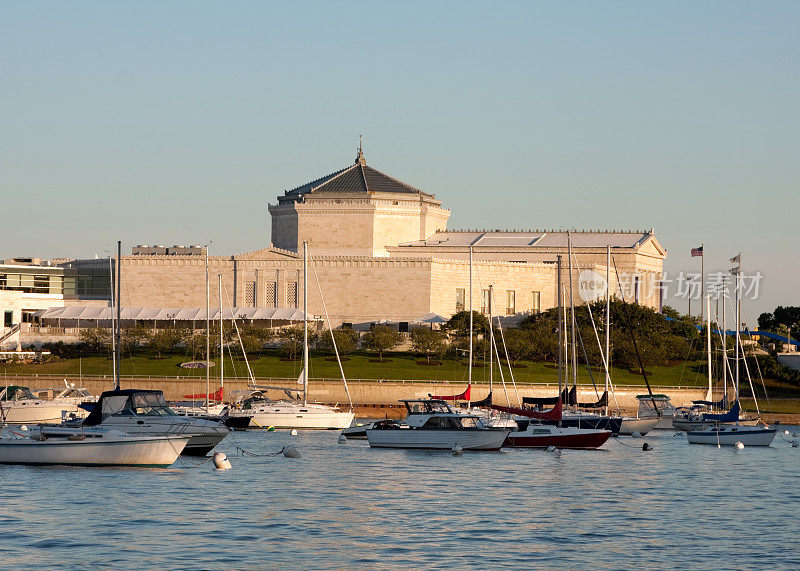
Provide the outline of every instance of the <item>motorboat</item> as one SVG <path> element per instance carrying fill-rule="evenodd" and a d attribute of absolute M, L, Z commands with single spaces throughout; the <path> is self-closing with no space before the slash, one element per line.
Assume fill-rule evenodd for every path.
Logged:
<path fill-rule="evenodd" d="M 662 394 L 655 394 L 653 395 L 637 395 L 638 405 L 638 419 L 650 419 L 654 418 L 659 419 L 653 429 L 673 429 L 673 419 L 679 414 L 671 401 L 669 396 Z"/>
<path fill-rule="evenodd" d="M 157 436 L 140 434 L 136 435 L 95 427 L 83 427 L 43 426 L 39 425 L 29 430 L 27 436 L 12 432 L 13 438 L 0 438 L 0 464 L 103 466 L 132 466 L 167 467 L 174 463 L 184 449 L 191 437 L 179 434 Z"/>
<path fill-rule="evenodd" d="M 164 399 L 162 390 L 122 389 L 103 392 L 90 414 L 82 423 L 83 427 L 97 426 L 121 431 L 130 434 L 159 435 L 185 435 L 191 437 L 182 452 L 187 455 L 205 455 L 227 436 L 229 429 L 219 422 L 187 416 L 180 416 L 173 411 Z"/>
<path fill-rule="evenodd" d="M 770 446 L 776 434 L 776 429 L 762 426 L 746 426 L 734 424 L 720 424 L 716 426 L 708 426 L 700 430 L 687 431 L 687 439 L 689 443 L 696 444 L 724 445 L 731 446 L 740 443 L 746 446 Z"/>
<path fill-rule="evenodd" d="M 350 427 L 353 422 L 355 416 L 353 411 L 341 411 L 337 407 L 319 403 L 306 403 L 283 400 L 274 401 L 261 397 L 243 401 L 242 408 L 233 408 L 227 413 L 230 419 L 249 417 L 248 427 L 252 428 L 299 429 L 344 429 Z"/>
<path fill-rule="evenodd" d="M 511 430 L 487 428 L 483 425 L 481 416 L 460 413 L 454 410 L 443 400 L 429 399 L 420 400 L 402 400 L 407 409 L 408 415 L 404 421 L 381 421 L 365 431 L 370 447 L 383 448 L 426 449 L 451 450 L 460 445 L 462 450 L 477 451 L 499 450 Z"/>
<path fill-rule="evenodd" d="M 71 414 L 80 415 L 78 405 L 72 402 L 39 399 L 33 394 L 28 387 L 9 385 L 0 388 L 0 421 L 10 424 L 30 424 L 60 422 L 67 416 Z"/>
<path fill-rule="evenodd" d="M 632 435 L 635 433 L 644 436 L 652 430 L 659 424 L 660 420 L 658 417 L 652 418 L 628 417 L 626 416 L 622 418 L 619 435 Z"/>

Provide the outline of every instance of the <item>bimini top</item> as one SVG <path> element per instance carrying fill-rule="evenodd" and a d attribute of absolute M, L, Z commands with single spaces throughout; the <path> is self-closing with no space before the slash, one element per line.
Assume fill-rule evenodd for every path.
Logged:
<path fill-rule="evenodd" d="M 95 426 L 100 424 L 107 418 L 114 415 L 131 416 L 173 416 L 177 415 L 169 407 L 163 396 L 163 392 L 159 390 L 129 389 L 123 389 L 103 392 L 95 406 L 83 422 L 83 426 Z"/>

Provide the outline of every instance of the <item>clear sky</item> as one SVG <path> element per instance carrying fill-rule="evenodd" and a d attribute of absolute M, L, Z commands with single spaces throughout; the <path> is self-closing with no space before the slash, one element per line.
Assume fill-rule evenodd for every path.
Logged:
<path fill-rule="evenodd" d="M 689 248 L 705 243 L 706 270 L 728 270 L 728 258 L 742 250 L 745 272 L 762 272 L 760 297 L 744 305 L 747 320 L 778 305 L 800 305 L 797 183 L 800 172 L 800 32 L 800 2 L 279 2 L 0 2 L 0 256 L 83 257 L 106 254 L 117 238 L 126 245 L 213 243 L 212 254 L 255 250 L 269 243 L 268 203 L 284 190 L 351 164 L 362 132 L 368 164 L 436 195 L 453 211 L 450 228 L 651 228 L 668 251 L 667 276 L 699 269 L 699 258 L 689 258 Z M 684 300 L 667 300 L 685 312 Z"/>

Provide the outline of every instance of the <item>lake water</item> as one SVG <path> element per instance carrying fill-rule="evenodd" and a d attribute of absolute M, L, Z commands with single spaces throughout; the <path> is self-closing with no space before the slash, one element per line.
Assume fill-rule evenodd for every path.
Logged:
<path fill-rule="evenodd" d="M 800 449 L 777 437 L 771 448 L 736 449 L 691 445 L 671 431 L 658 431 L 642 439 L 611 439 L 601 451 L 564 451 L 560 455 L 534 450 L 506 450 L 494 453 L 465 453 L 459 458 L 443 452 L 370 449 L 364 440 L 337 444 L 338 433 L 236 432 L 233 437 L 242 448 L 265 455 L 292 444 L 303 458 L 238 456 L 230 436 L 220 447 L 233 462 L 233 470 L 215 471 L 210 461 L 194 468 L 198 459 L 182 459 L 170 470 L 0 466 L 0 566 L 5 567 L 44 567 L 278 568 L 338 569 L 351 568 L 579 567 L 800 568 Z M 650 452 L 641 451 L 643 441 L 655 446 Z"/>

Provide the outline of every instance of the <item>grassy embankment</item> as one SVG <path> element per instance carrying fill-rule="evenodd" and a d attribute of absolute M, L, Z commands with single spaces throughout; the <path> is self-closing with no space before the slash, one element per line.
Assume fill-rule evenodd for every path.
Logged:
<path fill-rule="evenodd" d="M 342 363 L 348 379 L 359 380 L 395 379 L 445 381 L 455 384 L 465 384 L 467 379 L 467 366 L 463 359 L 442 358 L 439 365 L 423 365 L 419 356 L 406 353 L 391 353 L 386 355 L 383 363 L 375 362 L 375 354 L 355 353 Z M 35 364 L 0 364 L 0 371 L 11 377 L 15 375 L 73 375 L 98 376 L 111 375 L 111 359 L 98 356 L 80 359 L 66 359 L 51 363 Z M 187 369 L 177 366 L 188 359 L 184 355 L 171 355 L 160 358 L 143 355 L 123 359 L 122 376 L 205 378 L 205 369 Z M 648 379 L 653 386 L 700 387 L 705 384 L 704 375 L 698 371 L 699 361 L 671 366 L 648 366 Z M 297 378 L 301 369 L 301 361 L 283 361 L 277 352 L 251 357 L 250 365 L 256 378 Z M 522 362 L 524 366 L 513 369 L 517 383 L 558 383 L 558 371 L 552 363 L 538 362 Z M 310 376 L 314 378 L 340 378 L 338 366 L 329 356 L 312 353 Z M 618 385 L 645 385 L 642 376 L 625 369 L 613 368 L 612 379 Z M 225 377 L 248 377 L 244 361 L 225 359 Z M 473 368 L 473 380 L 477 383 L 488 382 L 488 365 L 479 361 Z M 579 368 L 578 384 L 591 384 L 591 380 L 585 368 Z M 593 372 L 595 382 L 599 385 L 603 384 L 603 373 L 599 370 Z M 212 377 L 217 375 L 218 367 L 214 366 L 211 373 Z M 495 368 L 495 380 L 499 382 L 499 375 Z M 508 382 L 508 369 L 503 368 Z"/>

